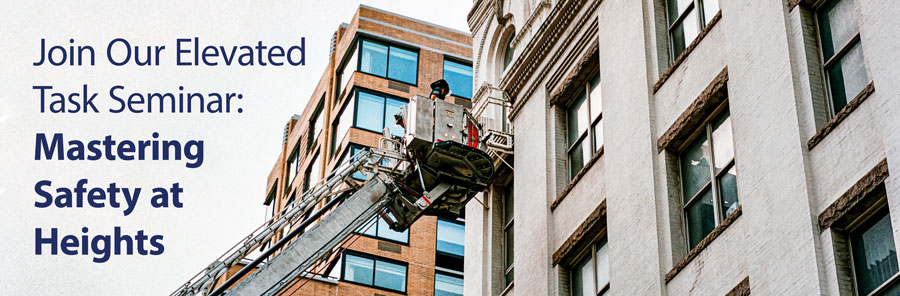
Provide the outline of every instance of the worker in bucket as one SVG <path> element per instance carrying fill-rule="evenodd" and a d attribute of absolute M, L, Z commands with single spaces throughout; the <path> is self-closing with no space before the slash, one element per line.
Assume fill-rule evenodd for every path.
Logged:
<path fill-rule="evenodd" d="M 446 96 L 451 93 L 449 85 L 446 80 L 440 79 L 430 84 L 432 90 L 430 94 L 429 98 L 433 100 L 438 100 L 436 99 L 444 100 Z M 395 123 L 399 126 L 405 128 L 404 116 L 406 113 L 405 105 L 400 112 L 394 115 Z"/>
<path fill-rule="evenodd" d="M 446 96 L 450 94 L 450 88 L 448 83 L 445 79 L 440 79 L 430 84 L 432 91 L 430 95 L 430 99 L 434 100 L 439 99 L 444 100 Z"/>

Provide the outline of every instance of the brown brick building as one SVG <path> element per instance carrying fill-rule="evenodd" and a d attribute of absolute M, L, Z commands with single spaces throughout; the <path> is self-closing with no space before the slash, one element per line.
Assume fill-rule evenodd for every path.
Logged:
<path fill-rule="evenodd" d="M 430 93 L 430 82 L 443 78 L 450 82 L 453 93 L 447 100 L 470 108 L 472 95 L 471 38 L 469 34 L 370 7 L 360 6 L 350 23 L 341 25 L 335 33 L 328 65 L 301 114 L 293 116 L 285 126 L 283 146 L 268 178 L 265 203 L 269 208 L 268 215 L 278 215 L 306 190 L 337 166 L 349 160 L 354 153 L 365 147 L 377 147 L 383 128 L 389 128 L 397 136 L 403 131 L 394 124 L 393 116 L 413 95 Z M 393 232 L 382 223 L 373 222 L 337 260 L 314 276 L 295 280 L 282 294 L 291 295 L 462 295 L 464 228 L 462 219 L 453 222 L 426 215 L 404 233 Z M 366 176 L 358 174 L 353 177 L 362 182 Z M 277 234 L 272 241 L 281 239 L 282 234 Z"/>

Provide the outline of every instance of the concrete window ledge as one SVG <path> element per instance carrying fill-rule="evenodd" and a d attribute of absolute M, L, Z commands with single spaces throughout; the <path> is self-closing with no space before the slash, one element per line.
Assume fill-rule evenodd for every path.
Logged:
<path fill-rule="evenodd" d="M 834 116 L 820 129 L 808 140 L 807 144 L 808 150 L 812 150 L 817 145 L 854 111 L 875 91 L 873 82 L 870 81 L 868 85 L 858 94 L 841 110 Z"/>
<path fill-rule="evenodd" d="M 550 206 L 551 212 L 555 210 L 562 201 L 568 194 L 579 182 L 595 163 L 600 159 L 603 154 L 604 149 L 602 145 L 594 154 L 589 161 L 572 179 L 568 184 L 557 196 Z"/>
<path fill-rule="evenodd" d="M 658 81 L 654 84 L 653 89 L 654 94 L 661 88 L 672 74 L 684 61 L 703 39 L 721 19 L 721 11 L 719 11 L 706 25 L 699 33 L 697 37 L 684 50 L 678 57 L 674 59 L 672 63 L 669 67 L 660 77 Z"/>
<path fill-rule="evenodd" d="M 737 210 L 730 215 L 710 233 L 704 239 L 699 242 L 697 246 L 690 250 L 665 276 L 665 281 L 667 284 L 695 258 L 730 226 L 742 215 L 742 206 L 739 206 Z"/>

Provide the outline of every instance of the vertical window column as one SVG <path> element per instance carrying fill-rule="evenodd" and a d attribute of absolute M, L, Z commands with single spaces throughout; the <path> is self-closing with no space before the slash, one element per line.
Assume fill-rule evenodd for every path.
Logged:
<path fill-rule="evenodd" d="M 287 167 L 287 181 L 284 188 L 289 189 L 295 178 L 299 172 L 299 147 L 300 142 L 298 141 L 293 150 L 288 160 Z"/>
<path fill-rule="evenodd" d="M 731 121 L 726 105 L 724 111 L 710 122 L 703 125 L 695 138 L 680 155 L 681 178 L 684 203 L 684 215 L 689 249 L 692 249 L 703 239 L 720 223 L 739 207 L 736 184 L 736 174 Z"/>
<path fill-rule="evenodd" d="M 601 99 L 600 76 L 596 73 L 589 82 L 584 85 L 584 89 L 578 92 L 578 96 L 567 109 L 566 113 L 567 125 L 567 140 L 568 146 L 567 150 L 569 169 L 569 180 L 575 177 L 590 160 L 594 153 L 598 151 L 603 144 L 602 133 L 602 104 Z"/>
<path fill-rule="evenodd" d="M 667 0 L 667 8 L 668 28 L 670 52 L 670 62 L 674 61 L 699 34 L 700 30 L 715 16 L 719 9 L 718 0 Z"/>
<path fill-rule="evenodd" d="M 605 238 L 600 241 L 592 245 L 589 251 L 573 268 L 571 272 L 571 290 L 573 296 L 596 296 L 607 295 L 609 288 L 609 274 L 608 251 Z"/>
<path fill-rule="evenodd" d="M 849 236 L 851 256 L 856 286 L 858 295 L 868 295 L 877 290 L 884 292 L 897 289 L 893 287 L 878 288 L 898 273 L 898 262 L 889 212 L 886 206 L 857 228 L 849 232 Z M 881 295 L 894 295 L 889 292 Z"/>
<path fill-rule="evenodd" d="M 820 39 L 822 60 L 828 90 L 830 110 L 832 116 L 845 107 L 847 103 L 864 89 L 869 81 L 865 67 L 862 49 L 860 43 L 859 31 L 854 4 L 854 0 L 834 0 L 827 3 L 816 12 Z"/>
<path fill-rule="evenodd" d="M 512 181 L 510 181 L 510 184 L 502 190 L 503 200 L 503 211 L 502 215 L 503 227 L 503 253 L 504 257 L 503 262 L 505 286 L 507 287 L 513 283 L 514 279 L 514 229 L 513 225 L 514 219 L 513 213 L 514 207 L 514 201 Z"/>

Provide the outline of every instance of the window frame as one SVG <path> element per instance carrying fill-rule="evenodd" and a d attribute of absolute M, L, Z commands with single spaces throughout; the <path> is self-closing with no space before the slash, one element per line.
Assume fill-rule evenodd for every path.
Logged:
<path fill-rule="evenodd" d="M 457 274 L 445 271 L 439 270 L 436 267 L 435 272 L 435 278 L 434 289 L 433 294 L 437 294 L 437 274 L 440 274 L 444 276 L 455 278 L 459 279 L 464 280 L 465 276 L 461 274 Z"/>
<path fill-rule="evenodd" d="M 472 83 L 474 83 L 474 67 L 470 61 L 464 61 L 445 55 L 442 62 L 442 79 L 446 79 L 446 64 L 448 61 L 454 63 L 462 65 L 467 66 L 473 70 L 471 77 L 473 79 Z M 461 96 L 456 93 L 452 93 L 452 85 L 451 88 L 451 96 L 453 96 L 466 99 L 471 100 L 474 95 L 474 85 L 472 85 L 471 93 L 468 97 L 464 96 Z"/>
<path fill-rule="evenodd" d="M 270 219 L 275 216 L 277 205 L 277 196 L 278 178 L 276 178 L 271 187 L 267 195 L 266 200 L 269 201 L 266 213 L 267 217 L 265 218 Z"/>
<path fill-rule="evenodd" d="M 360 36 L 354 41 L 355 45 L 354 51 L 357 56 L 357 63 L 354 70 L 350 75 L 354 72 L 359 72 L 401 83 L 413 86 L 418 86 L 418 76 L 421 64 L 421 49 L 419 48 L 381 40 L 367 36 Z M 390 75 L 390 52 L 392 47 L 396 47 L 407 51 L 416 52 L 416 70 L 415 79 L 412 83 L 394 78 L 389 77 Z M 371 42 L 371 43 L 387 47 L 385 66 L 385 76 L 361 71 L 360 68 L 362 64 L 362 42 Z M 344 71 L 342 71 L 342 76 L 345 71 L 347 65 L 344 65 Z"/>
<path fill-rule="evenodd" d="M 309 120 L 308 131 L 309 140 L 306 148 L 308 153 L 316 144 L 320 138 L 325 129 L 325 118 L 323 117 L 324 113 L 324 101 L 325 95 L 323 92 L 322 98 L 317 105 Z M 321 123 L 321 127 L 317 126 L 317 123 Z M 319 129 L 318 133 L 316 133 L 316 129 Z"/>
<path fill-rule="evenodd" d="M 334 168 L 340 167 L 342 165 L 347 161 L 347 157 L 351 157 L 358 152 L 352 152 L 353 149 L 357 149 L 361 150 L 365 149 L 369 147 L 351 142 L 349 142 L 347 146 L 342 148 L 342 152 L 338 155 L 340 155 L 335 163 Z M 361 179 L 355 177 L 357 173 L 365 175 L 361 172 L 357 172 L 350 175 L 353 180 L 365 182 L 368 179 Z"/>
<path fill-rule="evenodd" d="M 860 45 L 859 51 L 862 51 L 859 23 L 859 16 L 856 10 L 856 1 L 853 0 L 854 20 L 857 24 L 857 29 L 856 33 L 837 49 L 835 49 L 833 54 L 827 61 L 825 58 L 822 30 L 822 25 L 820 21 L 822 10 L 826 8 L 829 4 L 846 0 L 830 0 L 823 1 L 813 8 L 813 20 L 815 29 L 817 50 L 820 65 L 819 69 L 824 85 L 828 118 L 836 116 L 842 110 L 836 110 L 834 104 L 834 95 L 831 88 L 832 83 L 831 77 L 828 73 L 828 69 L 834 66 L 842 60 L 855 46 Z M 863 58 L 863 67 L 866 73 L 867 80 L 869 80 L 869 71 Z M 845 104 L 844 108 L 849 104 L 853 97 L 845 97 Z M 864 58 L 865 53 L 861 53 Z"/>
<path fill-rule="evenodd" d="M 513 193 L 514 189 L 512 181 L 502 187 L 502 199 L 504 204 L 501 210 L 501 220 L 504 224 L 502 228 L 502 240 L 503 264 L 502 269 L 503 271 L 504 289 L 508 289 L 514 282 L 514 255 L 511 263 L 506 260 L 511 256 L 508 252 L 510 243 L 507 239 L 507 234 L 512 232 L 514 238 L 514 221 L 515 217 L 513 213 L 507 213 L 506 203 L 510 202 L 513 204 L 510 208 L 514 213 L 514 202 L 515 198 Z M 509 279 L 512 273 L 512 280 Z M 506 221 L 508 216 L 510 221 Z M 514 240 L 512 244 L 514 248 Z"/>
<path fill-rule="evenodd" d="M 304 192 L 312 188 L 310 182 L 310 174 L 318 172 L 312 172 L 312 168 L 316 166 L 316 162 L 321 162 L 318 158 L 320 155 L 319 151 L 317 151 L 311 155 L 313 155 L 310 162 L 307 166 L 305 172 L 303 188 Z M 318 177 L 317 184 L 323 178 Z M 321 170 L 321 166 L 319 166 L 319 170 Z"/>
<path fill-rule="evenodd" d="M 371 227 L 375 229 L 375 235 L 365 233 L 366 229 L 358 229 L 354 231 L 355 234 L 371 238 L 390 242 L 406 246 L 410 246 L 410 227 L 405 231 L 406 235 L 406 242 L 385 237 L 380 235 L 379 228 L 379 221 L 382 221 L 381 217 L 376 215 L 372 221 L 374 223 Z M 364 227 L 369 225 L 369 221 L 362 225 Z M 388 229 L 390 231 L 394 231 L 389 228 Z"/>
<path fill-rule="evenodd" d="M 842 229 L 837 229 L 846 237 L 846 242 L 847 262 L 849 266 L 852 279 L 851 283 L 853 292 L 860 296 L 859 286 L 854 253 L 852 235 L 865 227 L 871 226 L 878 222 L 877 219 L 884 215 L 888 217 L 890 222 L 891 214 L 890 209 L 888 208 L 886 196 L 882 196 L 880 200 L 864 211 L 858 218 Z M 900 277 L 900 267 L 899 270 L 889 277 L 867 295 L 881 295 L 895 285 Z M 896 243 L 892 241 L 896 249 Z M 899 255 L 894 259 L 900 259 Z M 891 224 L 892 230 L 893 230 L 893 224 Z M 893 240 L 893 231 L 891 237 Z M 900 262 L 897 262 L 899 267 Z"/>
<path fill-rule="evenodd" d="M 598 70 L 594 70 L 587 76 L 588 78 L 577 88 L 584 88 L 576 92 L 575 98 L 570 100 L 565 106 L 565 122 L 566 132 L 565 136 L 566 140 L 566 144 L 567 180 L 570 181 L 583 169 L 590 159 L 584 160 L 581 168 L 577 171 L 573 171 L 573 164 L 571 154 L 576 147 L 588 141 L 587 147 L 591 152 L 591 158 L 599 152 L 604 145 L 597 146 L 596 139 L 597 134 L 594 128 L 603 121 L 602 104 L 601 105 L 601 111 L 597 114 L 597 118 L 591 119 L 591 82 L 596 77 L 599 79 L 598 86 L 602 85 L 602 79 Z M 588 123 L 583 133 L 579 135 L 570 145 L 568 142 L 568 134 L 571 128 L 569 125 L 569 111 L 578 100 L 578 96 L 584 94 L 584 102 L 587 113 Z M 600 99 L 602 100 L 602 94 Z"/>
<path fill-rule="evenodd" d="M 435 252 L 448 256 L 453 257 L 460 258 L 464 258 L 464 253 L 462 256 L 438 250 L 437 243 L 440 238 L 440 229 L 437 225 L 442 222 L 455 224 L 459 226 L 465 227 L 465 223 L 461 221 L 457 220 L 453 220 L 440 217 L 439 216 L 436 222 L 435 243 L 436 243 Z M 464 242 L 462 246 L 465 246 Z M 465 238 L 463 235 L 463 239 Z"/>
<path fill-rule="evenodd" d="M 668 42 L 669 50 L 668 49 L 669 57 L 668 61 L 671 65 L 690 45 L 698 37 L 696 36 L 691 40 L 684 39 L 684 47 L 678 55 L 675 55 L 674 36 L 673 31 L 677 26 L 683 23 L 692 10 L 696 9 L 698 26 L 697 29 L 698 35 L 714 16 L 706 16 L 705 6 L 704 1 L 719 1 L 717 0 L 691 0 L 691 2 L 684 10 L 679 12 L 677 6 L 675 9 L 678 15 L 673 21 L 669 6 L 671 0 L 665 0 L 666 30 Z M 721 10 L 720 6 L 717 3 L 718 11 Z"/>
<path fill-rule="evenodd" d="M 361 252 L 345 249 L 341 255 L 341 271 L 339 280 L 345 282 L 382 290 L 406 294 L 408 290 L 409 282 L 409 263 L 401 261 Z M 385 287 L 375 285 L 376 265 L 378 261 L 404 266 L 405 272 L 404 279 L 404 290 L 397 290 Z M 346 259 L 347 255 L 368 259 L 373 261 L 372 270 L 372 284 L 367 284 L 349 280 L 346 279 L 346 267 L 347 261 Z"/>
<path fill-rule="evenodd" d="M 729 102 L 726 100 L 711 113 L 699 126 L 697 130 L 684 143 L 680 149 L 677 157 L 679 170 L 679 190 L 682 198 L 681 213 L 683 224 L 684 238 L 688 253 L 697 246 L 691 246 L 690 235 L 688 210 L 690 206 L 699 201 L 708 190 L 713 194 L 714 220 L 716 226 L 720 225 L 727 218 L 722 209 L 722 203 L 718 180 L 736 166 L 736 155 L 733 155 L 730 161 L 716 174 L 715 169 L 714 148 L 716 144 L 713 141 L 712 134 L 714 121 L 720 117 L 724 112 L 729 111 Z M 704 156 L 708 157 L 710 178 L 690 199 L 684 202 L 684 172 L 681 170 L 682 158 L 687 147 L 694 143 L 701 134 L 705 135 L 710 144 L 709 154 Z M 732 127 L 732 149 L 734 149 L 733 126 Z M 704 238 L 710 235 L 707 233 Z"/>
<path fill-rule="evenodd" d="M 299 175 L 299 168 L 300 166 L 299 162 L 300 156 L 300 140 L 298 140 L 291 151 L 288 158 L 286 171 L 287 175 L 286 175 L 285 191 L 288 191 L 291 187 L 296 179 Z M 297 165 L 293 167 L 294 169 L 293 176 L 291 170 L 293 162 Z"/>
<path fill-rule="evenodd" d="M 344 147 L 339 147 L 343 140 L 349 133 L 350 128 L 354 128 L 355 114 L 355 110 L 351 116 L 349 126 L 348 124 L 347 132 L 342 135 L 339 135 L 336 133 L 340 132 L 339 126 L 344 118 L 345 113 L 350 106 L 350 100 L 345 100 L 341 104 L 338 111 L 335 116 L 331 124 L 331 143 L 329 151 L 329 157 L 333 159 L 336 156 L 339 149 L 344 149 Z M 353 108 L 355 109 L 355 104 L 354 102 Z M 342 137 L 339 139 L 338 137 Z"/>
<path fill-rule="evenodd" d="M 595 296 L 604 295 L 609 292 L 611 281 L 607 283 L 604 287 L 599 287 L 597 281 L 597 274 L 598 270 L 596 252 L 603 246 L 608 246 L 608 241 L 605 229 L 603 232 L 591 241 L 590 241 L 589 246 L 584 249 L 576 256 L 576 260 L 573 260 L 572 266 L 569 266 L 569 283 L 570 293 L 574 291 L 575 287 L 574 283 L 575 279 L 573 275 L 575 269 L 580 262 L 588 257 L 591 257 L 591 263 L 593 274 L 591 282 L 594 286 L 595 295 L 590 296 Z M 607 250 L 607 259 L 609 255 Z"/>
<path fill-rule="evenodd" d="M 384 100 L 382 104 L 382 113 L 385 119 L 389 115 L 385 112 L 387 112 L 388 100 L 403 101 L 407 105 L 409 104 L 409 100 L 398 97 L 359 87 L 355 87 L 354 92 L 354 96 L 353 101 L 354 107 L 351 128 L 355 128 L 367 131 L 376 133 L 380 134 L 384 131 L 377 131 L 367 128 L 359 126 L 357 120 L 359 113 L 359 93 L 362 92 L 375 96 L 382 97 Z M 389 127 L 384 125 L 384 120 L 382 120 L 382 130 Z M 391 113 L 390 116 L 394 116 Z"/>

